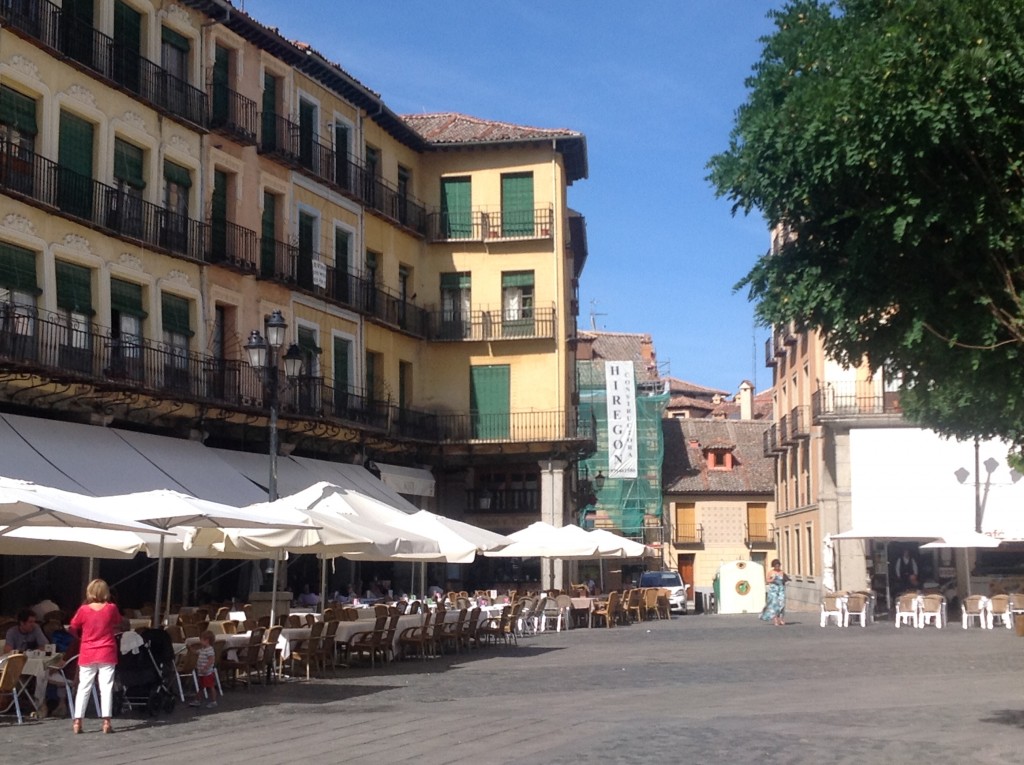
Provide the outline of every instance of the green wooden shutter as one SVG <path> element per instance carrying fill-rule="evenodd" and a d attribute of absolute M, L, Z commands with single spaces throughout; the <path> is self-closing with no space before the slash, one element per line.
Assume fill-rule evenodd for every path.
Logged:
<path fill-rule="evenodd" d="M 528 287 L 532 288 L 534 284 L 534 271 L 520 271 L 518 272 L 502 272 L 502 287 Z"/>
<path fill-rule="evenodd" d="M 471 180 L 467 176 L 458 178 L 442 178 L 441 183 L 442 223 L 442 233 L 445 238 L 452 239 L 466 239 L 471 237 L 472 233 L 471 200 Z"/>
<path fill-rule="evenodd" d="M 165 159 L 164 166 L 164 178 L 169 182 L 185 188 L 190 188 L 192 184 L 190 172 L 187 168 Z"/>
<path fill-rule="evenodd" d="M 59 260 L 55 262 L 57 304 L 59 308 L 81 314 L 94 315 L 91 298 L 91 269 Z"/>
<path fill-rule="evenodd" d="M 110 279 L 111 309 L 117 312 L 145 318 L 147 314 L 143 309 L 143 299 L 142 286 L 114 278 Z"/>
<path fill-rule="evenodd" d="M 262 144 L 265 149 L 271 150 L 277 147 L 276 125 L 277 89 L 277 79 L 272 75 L 265 72 L 262 100 L 262 115 L 261 120 Z"/>
<path fill-rule="evenodd" d="M 341 188 L 350 189 L 352 181 L 350 176 L 349 157 L 350 133 L 347 125 L 336 122 L 334 130 L 335 172 L 335 181 Z"/>
<path fill-rule="evenodd" d="M 145 182 L 143 178 L 144 153 L 143 149 L 120 139 L 115 137 L 114 156 L 114 178 L 140 190 L 145 188 Z"/>
<path fill-rule="evenodd" d="M 190 53 L 190 40 L 185 36 L 165 26 L 161 27 L 161 39 L 163 43 L 176 48 L 186 54 Z"/>
<path fill-rule="evenodd" d="M 296 278 L 299 286 L 309 289 L 313 288 L 312 264 L 314 248 L 315 220 L 313 216 L 300 212 L 298 224 L 298 257 Z"/>
<path fill-rule="evenodd" d="M 138 92 L 140 88 L 140 63 L 142 18 L 140 13 L 121 0 L 116 0 L 114 8 L 114 44 L 111 48 L 110 57 L 111 72 L 115 81 L 134 92 Z"/>
<path fill-rule="evenodd" d="M 212 255 L 216 260 L 223 260 L 227 254 L 227 232 L 228 178 L 226 173 L 215 169 L 213 188 L 211 196 L 211 216 L 210 223 Z"/>
<path fill-rule="evenodd" d="M 471 286 L 471 277 L 469 272 L 457 272 L 455 273 L 442 273 L 440 276 L 442 290 L 451 289 L 459 290 L 464 289 L 469 289 Z"/>
<path fill-rule="evenodd" d="M 350 243 L 351 237 L 347 231 L 335 228 L 335 246 L 334 257 L 335 261 L 334 294 L 335 298 L 347 303 L 351 301 L 349 274 L 350 266 Z"/>
<path fill-rule="evenodd" d="M 37 288 L 36 269 L 36 254 L 30 250 L 4 243 L 0 243 L 0 285 L 9 290 L 23 292 L 38 295 L 42 291 Z"/>
<path fill-rule="evenodd" d="M 377 354 L 367 351 L 365 360 L 366 378 L 366 390 L 365 392 L 367 403 L 376 399 L 378 370 L 377 369 Z"/>
<path fill-rule="evenodd" d="M 212 114 L 213 124 L 217 126 L 226 124 L 229 118 L 229 111 L 230 105 L 229 101 L 230 79 L 229 65 L 230 59 L 230 50 L 218 45 L 215 48 L 215 58 L 212 73 Z"/>
<path fill-rule="evenodd" d="M 276 198 L 272 193 L 264 192 L 263 200 L 264 204 L 261 222 L 260 267 L 261 275 L 265 277 L 271 277 L 275 274 L 276 268 Z"/>
<path fill-rule="evenodd" d="M 313 144 L 316 120 L 316 108 L 314 104 L 304 100 L 300 100 L 299 105 L 299 157 L 304 166 L 312 168 L 313 158 Z"/>
<path fill-rule="evenodd" d="M 505 440 L 509 438 L 510 400 L 510 367 L 506 365 L 485 365 L 470 367 L 470 403 L 473 438 L 496 440 Z"/>
<path fill-rule="evenodd" d="M 9 126 L 26 135 L 35 136 L 38 132 L 36 117 L 36 103 L 34 99 L 5 86 L 0 86 L 0 122 Z"/>
<path fill-rule="evenodd" d="M 333 337 L 333 378 L 335 390 L 347 391 L 350 383 L 350 376 L 349 358 L 352 345 L 351 341 L 344 338 Z"/>
<path fill-rule="evenodd" d="M 93 124 L 66 111 L 61 111 L 60 116 L 58 155 L 59 172 L 58 191 L 58 203 L 61 209 L 69 213 L 85 218 L 91 218 L 93 185 Z"/>
<path fill-rule="evenodd" d="M 534 212 L 533 173 L 502 174 L 501 179 L 502 236 L 508 237 L 515 236 L 534 236 Z"/>
<path fill-rule="evenodd" d="M 169 332 L 190 337 L 194 334 L 190 328 L 189 311 L 189 302 L 186 298 L 166 293 L 161 293 L 161 311 L 163 328 L 164 332 Z"/>

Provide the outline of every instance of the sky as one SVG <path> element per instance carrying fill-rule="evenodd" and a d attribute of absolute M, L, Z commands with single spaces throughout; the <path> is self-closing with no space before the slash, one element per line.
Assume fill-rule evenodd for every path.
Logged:
<path fill-rule="evenodd" d="M 532 0 L 375 0 L 235 0 L 236 5 L 290 39 L 306 42 L 372 90 L 396 113 L 458 112 L 481 118 L 543 128 L 569 128 L 587 136 L 589 177 L 569 187 L 569 205 L 586 217 L 589 257 L 581 279 L 579 329 L 651 334 L 662 374 L 734 394 L 745 379 L 761 390 L 771 387 L 771 373 L 764 365 L 765 328 L 757 326 L 745 292 L 732 289 L 770 245 L 767 225 L 759 214 L 732 216 L 729 200 L 717 198 L 706 177 L 708 159 L 727 148 L 736 109 L 746 100 L 745 82 L 762 49 L 759 39 L 773 30 L 767 12 L 783 0 Z"/>

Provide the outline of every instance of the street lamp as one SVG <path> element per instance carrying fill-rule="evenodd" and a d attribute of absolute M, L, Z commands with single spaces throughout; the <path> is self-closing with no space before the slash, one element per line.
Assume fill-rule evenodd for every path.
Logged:
<path fill-rule="evenodd" d="M 268 485 L 268 499 L 272 502 L 277 499 L 278 416 L 279 400 L 279 352 L 284 343 L 288 326 L 280 310 L 275 310 L 265 320 L 266 339 L 256 330 L 252 330 L 245 346 L 251 367 L 261 375 L 261 380 L 268 398 L 270 412 L 268 421 L 270 470 Z M 283 357 L 284 370 L 287 380 L 292 381 L 301 375 L 303 356 L 298 344 L 292 343 Z"/>

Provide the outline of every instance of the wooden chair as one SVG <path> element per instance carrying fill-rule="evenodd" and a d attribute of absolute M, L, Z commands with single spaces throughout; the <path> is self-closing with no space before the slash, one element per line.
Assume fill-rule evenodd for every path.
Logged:
<path fill-rule="evenodd" d="M 606 627 L 613 627 L 618 613 L 621 595 L 618 591 L 614 591 L 609 594 L 607 601 L 597 604 L 590 614 L 590 627 L 594 626 L 595 622 L 603 619 Z"/>
<path fill-rule="evenodd" d="M 642 620 L 643 591 L 637 587 L 629 591 L 628 596 L 623 598 L 623 615 L 626 623 L 638 622 Z"/>
<path fill-rule="evenodd" d="M 346 622 L 357 621 L 359 616 L 358 609 L 353 607 L 344 607 L 341 609 L 340 620 Z"/>
<path fill-rule="evenodd" d="M 395 661 L 395 637 L 399 620 L 402 614 L 396 607 L 391 607 L 389 614 L 388 621 L 383 638 L 383 647 L 385 658 L 390 661 Z"/>
<path fill-rule="evenodd" d="M 285 626 L 288 628 L 300 628 L 303 624 L 300 615 L 296 614 L 288 614 Z"/>
<path fill-rule="evenodd" d="M 280 635 L 283 628 L 278 624 L 265 631 L 265 636 L 262 644 L 260 660 L 262 668 L 261 673 L 267 683 L 279 681 L 281 665 L 279 641 Z"/>
<path fill-rule="evenodd" d="M 459 636 L 460 640 L 467 650 L 474 646 L 479 647 L 477 635 L 477 630 L 482 612 L 480 607 L 476 606 L 470 611 L 468 617 L 462 626 Z"/>
<path fill-rule="evenodd" d="M 435 609 L 434 616 L 434 625 L 432 633 L 432 641 L 435 655 L 440 655 L 443 651 L 444 642 L 443 637 L 447 627 L 446 622 L 447 609 L 439 606 Z"/>
<path fill-rule="evenodd" d="M 291 650 L 289 658 L 291 676 L 295 676 L 295 663 L 305 664 L 306 678 L 309 681 L 311 667 L 316 667 L 318 672 L 322 673 L 324 660 L 323 633 L 325 626 L 324 622 L 316 622 L 310 628 L 310 637 L 304 640 L 296 647 Z"/>
<path fill-rule="evenodd" d="M 325 608 L 322 616 L 322 620 L 326 623 L 338 618 L 336 615 L 336 610 L 332 607 Z"/>
<path fill-rule="evenodd" d="M 421 659 L 425 660 L 428 652 L 432 647 L 433 632 L 432 623 L 433 614 L 428 611 L 425 615 L 423 624 L 419 626 L 408 627 L 399 634 L 398 640 L 399 646 L 404 654 L 406 647 L 418 649 Z"/>
<path fill-rule="evenodd" d="M 643 620 L 652 620 L 658 618 L 657 605 L 658 588 L 645 588 L 643 591 L 641 611 Z"/>
<path fill-rule="evenodd" d="M 388 606 L 382 603 L 374 604 L 374 613 L 375 617 L 383 616 L 387 617 L 389 613 Z"/>
<path fill-rule="evenodd" d="M 345 646 L 345 659 L 347 663 L 353 654 L 360 655 L 369 655 L 371 662 L 371 667 L 375 666 L 375 661 L 378 654 L 381 656 L 382 662 L 387 660 L 383 642 L 388 620 L 387 615 L 376 616 L 374 629 L 355 633 L 349 640 Z"/>
<path fill-rule="evenodd" d="M 167 626 L 165 629 L 172 643 L 185 643 L 186 637 L 185 637 L 183 628 L 178 624 Z"/>
<path fill-rule="evenodd" d="M 22 688 L 19 681 L 28 657 L 23 653 L 12 653 L 4 663 L 0 675 L 0 698 L 6 699 L 9 694 L 11 699 L 4 708 L 0 710 L 0 714 L 10 714 L 12 707 L 20 725 L 23 721 L 20 699 Z"/>
<path fill-rule="evenodd" d="M 486 618 L 478 626 L 477 634 L 478 645 L 484 638 L 489 643 L 500 638 L 507 643 L 505 627 L 511 617 L 512 606 L 504 605 L 499 616 Z"/>
<path fill-rule="evenodd" d="M 337 667 L 338 653 L 336 638 L 338 629 L 340 622 L 337 618 L 326 621 L 323 633 L 323 647 L 324 661 L 325 665 L 329 664 L 333 671 Z"/>
<path fill-rule="evenodd" d="M 440 638 L 442 652 L 445 645 L 451 644 L 457 654 L 459 653 L 461 640 L 461 633 L 466 621 L 468 614 L 468 608 L 463 608 L 459 610 L 456 621 L 443 623 Z"/>
<path fill-rule="evenodd" d="M 396 608 L 397 608 L 400 614 L 405 614 L 409 607 L 409 602 L 405 600 L 401 600 L 396 604 Z"/>
<path fill-rule="evenodd" d="M 410 603 L 407 612 L 409 614 L 413 614 L 420 613 L 422 609 L 422 602 L 419 600 L 415 600 Z"/>
<path fill-rule="evenodd" d="M 230 619 L 230 610 L 227 606 L 222 606 L 217 609 L 217 611 L 213 621 L 226 621 Z"/>
<path fill-rule="evenodd" d="M 671 604 L 669 599 L 670 593 L 668 589 L 664 588 L 658 588 L 657 601 L 657 611 L 659 619 L 671 620 Z"/>
<path fill-rule="evenodd" d="M 259 674 L 263 639 L 264 635 L 264 629 L 258 627 L 250 632 L 249 644 L 236 650 L 236 657 L 231 659 L 229 653 L 224 652 L 221 657 L 219 667 L 230 674 L 230 679 L 232 686 L 238 682 L 245 682 L 247 689 L 251 686 L 253 672 Z"/>
<path fill-rule="evenodd" d="M 196 672 L 198 656 L 198 646 L 189 646 L 185 650 L 178 653 L 175 658 L 175 664 L 176 678 L 180 699 L 184 704 L 185 700 L 182 678 L 191 678 L 196 694 L 199 695 L 199 687 L 198 676 Z"/>

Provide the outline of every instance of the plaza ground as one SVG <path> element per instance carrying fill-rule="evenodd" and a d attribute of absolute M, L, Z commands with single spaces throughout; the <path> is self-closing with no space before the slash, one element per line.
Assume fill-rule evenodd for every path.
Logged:
<path fill-rule="evenodd" d="M 87 762 L 118 763 L 290 763 L 299 761 L 370 763 L 566 763 L 584 761 L 627 763 L 1021 763 L 1024 757 L 1024 641 L 1011 630 L 962 630 L 958 622 L 942 629 L 896 629 L 890 621 L 846 629 L 819 628 L 816 614 L 793 614 L 793 623 L 777 629 L 752 616 L 693 615 L 623 627 L 544 634 L 521 639 L 518 647 L 486 649 L 428 661 L 408 660 L 380 669 L 340 670 L 334 678 L 228 691 L 217 710 L 178 708 L 170 716 L 116 718 L 116 735 L 102 736 L 98 720 L 86 718 L 86 733 L 74 737 L 67 719 L 0 723 L 0 746 L 6 762 L 45 763 Z"/>

